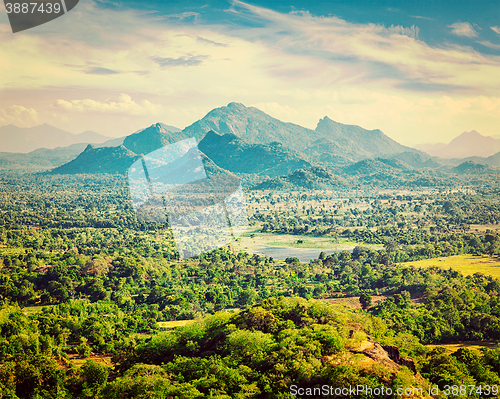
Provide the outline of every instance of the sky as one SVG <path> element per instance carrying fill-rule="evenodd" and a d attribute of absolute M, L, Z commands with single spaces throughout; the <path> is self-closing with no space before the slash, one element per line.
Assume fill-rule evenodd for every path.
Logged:
<path fill-rule="evenodd" d="M 64 16 L 29 30 L 12 33 L 3 2 L 0 6 L 0 126 L 11 124 L 28 127 L 47 123 L 76 134 L 88 130 L 115 137 L 124 136 L 157 122 L 184 128 L 202 117 L 212 109 L 236 102 L 256 107 L 276 118 L 314 129 L 319 120 L 326 116 L 340 123 L 359 125 L 367 129 L 380 129 L 390 137 L 405 145 L 450 141 L 464 131 L 475 130 L 484 135 L 500 135 L 500 2 L 486 0 L 479 2 L 454 0 L 390 1 L 283 1 L 198 0 L 194 1 L 112 1 L 80 0 L 78 6 Z"/>

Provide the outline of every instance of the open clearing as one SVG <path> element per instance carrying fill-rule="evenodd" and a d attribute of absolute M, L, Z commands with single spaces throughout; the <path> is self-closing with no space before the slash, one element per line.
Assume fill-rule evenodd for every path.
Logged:
<path fill-rule="evenodd" d="M 483 232 L 487 230 L 500 230 L 500 225 L 498 224 L 492 225 L 494 224 L 485 224 L 481 225 L 477 224 L 471 224 L 470 226 L 470 230 L 472 231 L 476 231 Z"/>
<path fill-rule="evenodd" d="M 455 255 L 455 256 L 436 258 L 407 262 L 406 265 L 413 265 L 417 267 L 424 267 L 437 266 L 444 269 L 448 269 L 450 268 L 459 272 L 466 276 L 475 274 L 476 273 L 481 273 L 485 275 L 489 275 L 500 279 L 500 259 L 487 256 L 459 255 Z"/>
<path fill-rule="evenodd" d="M 180 320 L 176 321 L 161 321 L 156 323 L 163 329 L 171 329 L 186 325 L 191 322 L 193 322 L 193 320 Z"/>
<path fill-rule="evenodd" d="M 350 309 L 362 309 L 361 304 L 359 300 L 360 296 L 355 296 L 353 297 L 336 298 L 332 298 L 322 299 L 322 300 L 328 303 L 336 305 L 342 305 Z M 388 298 L 387 296 L 382 296 L 372 295 L 372 306 L 374 306 Z"/>
<path fill-rule="evenodd" d="M 88 360 L 92 360 L 98 363 L 104 364 L 109 367 L 113 367 L 112 359 L 112 355 L 108 354 L 94 354 L 88 357 L 84 357 L 79 355 L 73 354 L 69 354 L 68 357 L 67 363 L 60 361 L 58 362 L 61 368 L 66 369 L 68 368 L 68 362 L 75 366 L 80 367 L 84 365 Z"/>
<path fill-rule="evenodd" d="M 435 345 L 426 345 L 427 348 L 431 350 L 438 347 L 442 347 L 446 349 L 446 350 L 450 352 L 454 352 L 461 348 L 466 348 L 477 351 L 480 351 L 481 348 L 495 348 L 500 344 L 495 341 L 465 341 L 463 342 L 459 342 L 447 344 Z"/>
<path fill-rule="evenodd" d="M 344 240 L 337 240 L 331 237 L 317 237 L 309 235 L 276 234 L 270 233 L 260 233 L 259 229 L 247 231 L 242 237 L 232 244 L 237 249 L 253 249 L 264 245 L 291 248 L 312 249 L 331 249 L 333 248 L 341 250 L 346 249 L 352 249 L 353 246 L 359 245 L 358 243 Z"/>
<path fill-rule="evenodd" d="M 237 251 L 245 251 L 250 253 L 271 256 L 276 259 L 284 260 L 288 257 L 297 257 L 303 262 L 307 262 L 318 257 L 320 252 L 324 251 L 328 254 L 344 251 L 352 251 L 354 247 L 361 244 L 356 242 L 343 239 L 337 239 L 332 237 L 304 235 L 261 233 L 259 228 L 248 232 L 230 245 Z M 376 249 L 382 248 L 381 245 L 362 245 Z"/>

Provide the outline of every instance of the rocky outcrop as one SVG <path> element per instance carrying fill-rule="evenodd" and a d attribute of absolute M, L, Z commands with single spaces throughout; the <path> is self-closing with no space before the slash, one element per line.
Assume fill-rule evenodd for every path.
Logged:
<path fill-rule="evenodd" d="M 396 363 L 402 366 L 405 366 L 412 370 L 414 374 L 417 372 L 415 363 L 413 359 L 409 357 L 405 357 L 401 358 L 400 355 L 399 348 L 395 346 L 382 346 L 382 347 L 387 353 L 390 359 L 394 361 Z"/>
<path fill-rule="evenodd" d="M 400 357 L 399 349 L 395 346 L 381 346 L 378 342 L 370 341 L 365 341 L 372 343 L 367 348 L 364 344 L 362 350 L 350 350 L 354 353 L 362 354 L 383 365 L 394 369 L 398 369 L 402 366 L 408 367 L 415 374 L 417 373 L 416 366 L 414 360 L 408 357 Z"/>

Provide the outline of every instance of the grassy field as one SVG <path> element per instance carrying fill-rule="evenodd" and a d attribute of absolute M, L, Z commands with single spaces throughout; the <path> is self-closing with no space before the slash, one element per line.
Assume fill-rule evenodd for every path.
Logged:
<path fill-rule="evenodd" d="M 476 231 L 483 232 L 487 230 L 492 230 L 497 231 L 495 230 L 500 230 L 500 225 L 496 224 L 497 225 L 486 224 L 488 225 L 481 225 L 474 224 L 470 225 L 470 231 Z"/>
<path fill-rule="evenodd" d="M 32 306 L 24 307 L 22 310 L 25 315 L 30 315 L 32 314 L 41 312 L 44 307 L 51 307 L 56 305 L 43 305 L 41 306 Z"/>
<path fill-rule="evenodd" d="M 79 367 L 83 366 L 88 360 L 93 360 L 98 363 L 101 363 L 107 366 L 112 367 L 113 367 L 113 364 L 111 360 L 112 356 L 108 354 L 94 354 L 86 358 L 80 356 L 80 355 L 79 355 L 72 354 L 68 355 L 68 363 L 71 363 L 76 366 Z M 67 367 L 62 367 L 65 368 Z"/>
<path fill-rule="evenodd" d="M 485 275 L 489 275 L 500 279 L 500 259 L 487 256 L 457 255 L 455 256 L 438 258 L 428 259 L 418 261 L 408 262 L 407 265 L 413 265 L 417 267 L 424 267 L 437 266 L 444 269 L 448 269 L 451 268 L 467 276 L 476 273 L 482 273 Z"/>
<path fill-rule="evenodd" d="M 354 297 L 338 298 L 333 298 L 323 299 L 325 302 L 336 305 L 342 305 L 350 309 L 362 309 L 361 304 L 359 300 L 359 295 Z M 372 307 L 388 298 L 385 296 L 381 296 L 374 295 L 372 298 Z"/>
<path fill-rule="evenodd" d="M 480 351 L 481 348 L 493 348 L 498 347 L 499 343 L 495 341 L 469 341 L 465 342 L 460 342 L 448 344 L 436 345 L 426 345 L 427 348 L 432 350 L 437 347 L 442 347 L 451 353 L 456 351 L 461 348 L 466 348 L 477 351 Z"/>
<path fill-rule="evenodd" d="M 360 243 L 343 239 L 335 239 L 331 237 L 317 237 L 309 235 L 299 235 L 283 234 L 263 233 L 259 232 L 260 228 L 248 231 L 232 245 L 236 250 L 252 250 L 264 245 L 277 247 L 309 249 L 330 249 L 349 250 Z M 363 245 L 375 248 L 383 246 L 369 245 Z"/>
<path fill-rule="evenodd" d="M 179 320 L 177 321 L 165 321 L 157 322 L 158 325 L 163 329 L 171 329 L 176 328 L 182 326 L 184 326 L 193 321 L 194 320 Z"/>

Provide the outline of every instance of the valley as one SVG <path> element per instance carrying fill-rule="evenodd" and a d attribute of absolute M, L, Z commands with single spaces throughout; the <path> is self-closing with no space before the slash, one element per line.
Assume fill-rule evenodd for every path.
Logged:
<path fill-rule="evenodd" d="M 122 397 L 248 397 L 258 398 L 293 397 L 286 391 L 291 380 L 312 388 L 320 384 L 363 384 L 387 387 L 445 385 L 458 380 L 473 384 L 500 385 L 500 261 L 500 199 L 499 169 L 464 159 L 452 161 L 430 156 L 396 143 L 378 130 L 368 130 L 322 118 L 316 131 L 280 121 L 254 108 L 232 103 L 214 110 L 184 130 L 157 123 L 123 138 L 121 145 L 77 147 L 80 153 L 48 149 L 46 161 L 39 163 L 33 154 L 8 154 L 0 172 L 0 362 L 0 388 L 27 399 L 37 395 L 55 399 L 61 390 L 71 397 L 117 398 Z M 180 153 L 179 158 L 162 166 L 169 179 L 184 181 L 202 165 L 214 189 L 212 201 L 225 199 L 241 182 L 248 227 L 239 238 L 183 260 L 165 207 L 165 221 L 140 219 L 133 205 L 129 170 L 136 161 L 157 150 L 190 137 L 198 138 L 199 164 L 189 164 L 193 153 Z M 203 221 L 193 217 L 195 229 L 184 224 L 184 232 L 194 231 Z M 162 192 L 165 203 L 172 191 Z"/>

